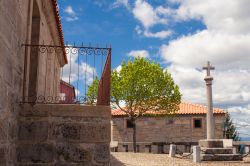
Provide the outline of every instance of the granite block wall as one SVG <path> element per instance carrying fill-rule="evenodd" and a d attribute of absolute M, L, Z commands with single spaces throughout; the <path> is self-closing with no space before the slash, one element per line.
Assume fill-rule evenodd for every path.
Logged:
<path fill-rule="evenodd" d="M 137 125 L 137 132 L 136 136 L 137 140 L 137 144 L 139 145 L 143 152 L 146 145 L 152 145 L 156 143 L 162 143 L 168 145 L 171 143 L 181 144 L 185 145 L 181 148 L 184 149 L 186 145 L 187 147 L 185 151 L 189 151 L 189 147 L 194 144 L 199 142 L 198 140 L 206 138 L 206 115 L 180 115 L 171 118 L 165 117 L 143 117 L 138 119 L 136 123 Z M 128 145 L 128 150 L 132 152 L 132 138 L 133 128 L 127 128 L 126 123 L 127 117 L 112 117 L 112 141 L 118 141 L 118 152 L 122 149 L 123 145 Z M 216 138 L 223 138 L 223 128 L 222 124 L 224 120 L 224 114 L 219 115 L 215 115 L 215 134 Z M 201 128 L 194 128 L 193 119 L 202 119 L 202 123 Z M 153 148 L 153 146 L 150 147 Z"/>
<path fill-rule="evenodd" d="M 110 125 L 110 107 L 106 106 L 91 106 L 69 105 L 54 105 L 36 105 L 35 106 L 25 105 L 20 113 L 18 139 L 19 139 L 17 147 L 17 160 L 18 164 L 23 166 L 34 165 L 68 165 L 66 166 L 75 165 L 82 165 L 86 166 L 99 165 L 104 166 L 109 165 L 110 153 L 109 147 L 111 134 Z"/>
<path fill-rule="evenodd" d="M 0 166 L 11 166 L 16 165 L 16 146 L 18 139 L 17 135 L 18 133 L 18 115 L 21 109 L 19 103 L 23 96 L 24 95 L 28 95 L 27 93 L 29 85 L 28 77 L 30 62 L 29 63 L 30 50 L 23 47 L 21 45 L 31 43 L 32 6 L 34 2 L 37 2 L 41 18 L 40 27 L 41 32 L 39 38 L 40 43 L 58 44 L 60 43 L 53 11 L 51 0 L 0 0 L 0 95 Z M 38 87 L 38 92 L 47 95 L 55 95 L 59 89 L 59 76 L 60 66 L 64 63 L 59 64 L 62 55 L 50 55 L 51 59 L 46 59 L 48 57 L 41 55 L 38 67 L 39 69 L 39 79 L 44 81 L 46 79 L 44 74 L 43 74 L 49 64 L 52 69 L 47 69 L 51 72 L 47 76 L 47 88 L 45 88 L 41 81 Z M 57 78 L 58 80 L 54 81 L 49 78 Z M 47 63 L 42 64 L 45 59 Z M 35 84 L 38 80 L 34 80 Z"/>

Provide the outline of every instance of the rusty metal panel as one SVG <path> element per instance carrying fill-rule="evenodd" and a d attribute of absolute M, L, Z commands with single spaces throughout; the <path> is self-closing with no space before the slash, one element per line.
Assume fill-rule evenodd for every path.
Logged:
<path fill-rule="evenodd" d="M 98 93 L 97 101 L 97 105 L 105 105 L 109 106 L 110 104 L 110 95 L 111 79 L 111 49 L 110 47 L 108 54 L 104 68 L 99 84 Z"/>

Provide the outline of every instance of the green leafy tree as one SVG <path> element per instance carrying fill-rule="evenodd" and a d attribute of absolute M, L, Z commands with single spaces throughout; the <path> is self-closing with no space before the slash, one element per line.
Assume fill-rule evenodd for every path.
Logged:
<path fill-rule="evenodd" d="M 91 84 L 88 88 L 87 97 L 87 103 L 92 105 L 96 103 L 98 93 L 98 89 L 99 81 L 97 77 L 93 80 L 92 86 Z"/>
<path fill-rule="evenodd" d="M 179 109 L 179 105 L 181 101 L 181 94 L 178 87 L 174 82 L 170 74 L 166 71 L 162 69 L 158 63 L 151 62 L 143 58 L 135 58 L 134 61 L 128 61 L 127 65 L 123 60 L 121 66 L 121 70 L 118 72 L 114 70 L 111 76 L 111 101 L 115 103 L 129 118 L 130 121 L 133 125 L 133 149 L 136 153 L 136 120 L 137 118 L 147 114 L 147 111 L 158 113 L 163 116 L 164 115 L 173 115 Z M 121 107 L 120 103 L 125 101 L 125 107 Z M 94 91 L 91 90 L 90 94 Z"/>
<path fill-rule="evenodd" d="M 226 113 L 226 115 L 224 123 L 224 130 L 223 134 L 224 138 L 231 139 L 233 139 L 235 141 L 240 141 L 240 138 L 235 126 L 233 123 L 229 113 Z"/>

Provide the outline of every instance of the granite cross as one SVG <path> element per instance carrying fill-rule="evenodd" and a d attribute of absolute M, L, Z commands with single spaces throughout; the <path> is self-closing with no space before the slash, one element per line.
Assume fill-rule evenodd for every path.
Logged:
<path fill-rule="evenodd" d="M 211 66 L 209 61 L 208 61 L 206 66 L 202 67 L 204 68 L 202 69 L 207 71 L 207 76 L 210 76 L 210 71 L 215 69 L 215 68 Z"/>

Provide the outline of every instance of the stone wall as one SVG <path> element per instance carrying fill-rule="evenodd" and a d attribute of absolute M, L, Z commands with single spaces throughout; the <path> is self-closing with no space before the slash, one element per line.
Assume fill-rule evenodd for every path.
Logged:
<path fill-rule="evenodd" d="M 174 143 L 186 145 L 190 145 L 189 146 L 198 142 L 198 140 L 206 138 L 206 115 L 180 115 L 172 118 L 152 117 L 144 117 L 140 118 L 136 121 L 137 129 L 137 133 L 136 135 L 138 144 L 141 149 L 145 149 L 145 145 L 151 145 L 159 143 L 167 143 L 165 144 Z M 126 128 L 126 117 L 112 117 L 113 125 L 113 132 L 112 130 L 113 136 L 112 141 L 118 141 L 118 152 L 122 149 L 123 145 L 128 145 L 129 151 L 132 151 L 132 136 L 133 128 Z M 224 113 L 219 115 L 215 115 L 216 130 L 215 133 L 216 138 L 223 138 L 223 129 L 222 124 L 224 120 Z M 202 124 L 201 128 L 194 128 L 193 124 L 193 120 L 197 118 L 202 120 Z"/>
<path fill-rule="evenodd" d="M 30 56 L 30 49 L 22 47 L 21 45 L 27 43 L 31 43 L 31 29 L 32 21 L 33 3 L 37 2 L 41 18 L 40 25 L 40 31 L 39 40 L 40 44 L 60 44 L 60 39 L 59 38 L 51 0 L 0 0 L 0 95 L 1 93 L 0 102 L 0 165 L 15 165 L 16 161 L 16 145 L 18 129 L 18 123 L 17 118 L 20 110 L 19 101 L 23 95 L 28 96 L 29 80 L 29 70 L 30 64 L 29 60 Z M 37 84 L 37 90 L 40 94 L 48 96 L 49 95 L 56 95 L 59 90 L 59 74 L 60 68 L 63 64 L 62 55 L 56 55 L 53 52 L 52 55 L 48 54 L 45 55 L 39 54 L 38 75 L 38 79 L 32 81 Z M 55 77 L 58 80 L 54 80 Z"/>
<path fill-rule="evenodd" d="M 26 34 L 28 7 L 28 1 L 6 0 L 0 0 L 0 95 L 1 93 L 0 102 L 0 165 L 3 166 L 15 165 L 16 161 L 16 156 L 17 124 L 17 118 L 20 108 L 16 100 L 22 96 L 23 67 L 24 57 L 24 49 L 21 49 L 21 43 L 24 43 L 26 38 Z"/>
<path fill-rule="evenodd" d="M 37 105 L 33 106 L 27 105 L 23 105 L 22 110 L 20 113 L 20 122 L 18 136 L 19 140 L 17 148 L 17 160 L 19 165 L 38 165 L 42 164 L 47 165 L 63 165 L 67 166 L 76 165 L 109 165 L 110 151 L 109 152 L 110 134 L 110 116 L 111 118 L 110 107 L 106 106 L 91 106 L 69 105 Z"/>
<path fill-rule="evenodd" d="M 28 89 L 31 83 L 36 84 L 36 96 L 43 96 L 46 98 L 59 96 L 60 90 L 59 92 L 60 82 L 60 68 L 65 64 L 64 57 L 62 53 L 57 53 L 51 49 L 43 52 L 42 50 L 34 49 L 35 52 L 38 52 L 37 57 L 33 57 L 38 61 L 38 66 L 31 66 L 34 61 L 30 63 L 30 58 L 34 54 L 31 48 L 27 47 L 21 48 L 26 51 L 26 56 L 25 54 L 27 60 L 24 65 L 24 70 L 26 70 L 25 74 L 24 91 L 24 96 L 30 96 Z M 27 5 L 31 8 L 27 12 L 29 13 L 27 22 L 29 26 L 27 26 L 28 34 L 27 34 L 25 43 L 52 45 L 61 45 L 60 40 L 59 33 L 57 29 L 57 26 L 53 9 L 52 2 L 51 0 L 42 0 L 44 1 L 37 0 L 33 0 Z M 39 35 L 33 37 L 37 37 L 37 43 L 32 43 L 32 25 L 33 21 L 34 13 L 39 13 L 34 15 L 40 19 L 38 27 L 40 26 Z M 37 77 L 31 78 L 29 72 L 33 70 L 37 70 Z M 34 8 L 34 5 L 37 5 L 38 9 Z"/>

